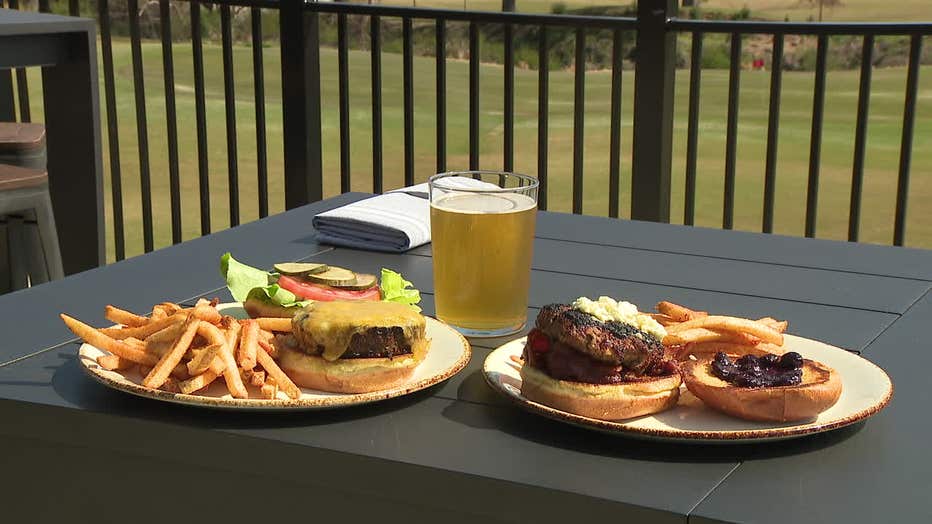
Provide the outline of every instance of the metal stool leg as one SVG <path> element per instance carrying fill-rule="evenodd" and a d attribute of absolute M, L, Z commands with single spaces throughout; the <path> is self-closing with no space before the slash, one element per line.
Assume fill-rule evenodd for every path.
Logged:
<path fill-rule="evenodd" d="M 36 215 L 45 262 L 46 270 L 50 281 L 64 278 L 62 261 L 53 211 L 49 193 L 47 189 L 37 196 L 34 210 Z"/>
<path fill-rule="evenodd" d="M 29 284 L 28 279 L 26 253 L 26 248 L 24 240 L 24 226 L 22 217 L 9 215 L 7 217 L 7 237 L 9 256 L 9 263 L 11 279 L 11 286 L 13 290 L 25 289 Z"/>

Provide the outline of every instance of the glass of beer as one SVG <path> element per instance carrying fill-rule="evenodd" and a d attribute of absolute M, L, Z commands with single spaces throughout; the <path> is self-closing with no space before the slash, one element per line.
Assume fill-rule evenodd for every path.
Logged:
<path fill-rule="evenodd" d="M 468 171 L 437 174 L 429 179 L 436 316 L 468 337 L 501 336 L 519 332 L 526 325 L 531 261 L 537 204 L 538 180 L 529 176 L 504 172 Z"/>

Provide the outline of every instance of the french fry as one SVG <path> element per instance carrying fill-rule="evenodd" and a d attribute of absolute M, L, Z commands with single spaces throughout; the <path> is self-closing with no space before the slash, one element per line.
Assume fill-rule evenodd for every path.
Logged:
<path fill-rule="evenodd" d="M 225 368 L 223 372 L 224 379 L 231 394 L 234 398 L 248 398 L 248 393 L 241 379 L 235 360 L 234 355 L 223 332 L 218 327 L 206 322 L 200 322 L 198 328 L 198 333 L 206 339 L 212 344 L 222 344 L 222 348 L 221 355 L 225 363 Z"/>
<path fill-rule="evenodd" d="M 264 371 L 248 370 L 249 375 L 248 379 L 248 383 L 253 386 L 257 387 L 261 387 L 265 384 L 265 380 L 266 374 Z"/>
<path fill-rule="evenodd" d="M 259 326 L 258 323 L 252 320 L 245 320 L 241 322 L 242 330 L 239 343 L 239 347 L 236 354 L 238 363 L 243 369 L 252 370 L 256 365 L 258 345 Z"/>
<path fill-rule="evenodd" d="M 170 324 L 164 328 L 144 338 L 147 343 L 162 342 L 173 342 L 181 332 L 184 319 L 180 317 L 175 317 L 176 321 Z"/>
<path fill-rule="evenodd" d="M 185 321 L 185 325 L 184 330 L 175 342 L 170 350 L 163 355 L 151 372 L 147 375 L 143 381 L 144 385 L 151 388 L 158 388 L 164 384 L 169 377 L 171 372 L 180 362 L 185 353 L 189 347 L 201 323 L 192 312 Z"/>
<path fill-rule="evenodd" d="M 161 320 L 170 316 L 162 309 L 154 308 L 150 316 L 150 320 Z"/>
<path fill-rule="evenodd" d="M 144 350 L 146 349 L 146 345 L 144 341 L 137 339 L 133 337 L 129 337 L 131 338 L 124 339 L 123 342 L 128 345 L 137 349 Z"/>
<path fill-rule="evenodd" d="M 254 319 L 258 324 L 261 329 L 276 332 L 292 332 L 292 319 L 288 318 L 258 318 Z"/>
<path fill-rule="evenodd" d="M 758 319 L 757 322 L 765 325 L 770 327 L 776 331 L 780 333 L 784 333 L 788 327 L 788 321 L 778 321 L 770 317 L 763 317 L 765 318 Z"/>
<path fill-rule="evenodd" d="M 271 400 L 277 398 L 278 386 L 274 384 L 265 384 L 260 387 L 260 394 L 263 399 Z"/>
<path fill-rule="evenodd" d="M 668 315 L 660 313 L 648 313 L 647 315 L 652 317 L 656 321 L 663 326 L 668 326 L 676 324 L 678 322 Z"/>
<path fill-rule="evenodd" d="M 74 334 L 88 343 L 100 349 L 136 363 L 148 365 L 153 365 L 157 362 L 156 358 L 145 352 L 132 347 L 124 342 L 115 339 L 98 330 L 75 319 L 62 313 L 60 316 L 66 325 Z"/>
<path fill-rule="evenodd" d="M 670 332 L 673 330 L 668 330 L 668 334 L 664 337 L 662 341 L 664 345 L 682 345 L 691 343 L 710 342 L 721 342 L 748 345 L 752 346 L 760 342 L 760 339 L 747 333 L 731 331 L 718 331 L 701 328 L 697 328 L 684 331 Z"/>
<path fill-rule="evenodd" d="M 267 375 L 273 378 L 278 386 L 289 398 L 294 399 L 300 398 L 301 394 L 300 390 L 288 376 L 284 373 L 270 356 L 264 351 L 259 351 L 257 355 L 258 364 L 266 371 Z"/>
<path fill-rule="evenodd" d="M 142 326 L 125 328 L 115 327 L 101 329 L 100 331 L 109 337 L 120 340 L 132 337 L 142 340 L 184 318 L 185 317 L 176 315 L 155 321 L 151 321 Z"/>
<path fill-rule="evenodd" d="M 137 315 L 133 313 L 116 307 L 112 305 L 107 305 L 105 308 L 105 318 L 115 323 L 130 327 L 136 327 L 143 326 L 149 323 L 149 319 L 143 316 Z"/>
<path fill-rule="evenodd" d="M 770 327 L 748 319 L 725 316 L 710 315 L 710 316 L 693 319 L 667 328 L 668 334 L 674 334 L 697 328 L 703 328 L 718 331 L 725 331 L 746 333 L 754 336 L 765 342 L 771 343 L 779 346 L 783 346 L 783 338 L 782 334 Z"/>
<path fill-rule="evenodd" d="M 263 341 L 271 345 L 271 341 L 277 336 L 273 332 L 259 328 L 258 340 Z"/>
<path fill-rule="evenodd" d="M 222 345 L 218 344 L 214 344 L 203 348 L 194 350 L 192 359 L 187 362 L 187 370 L 192 377 L 200 374 L 210 369 L 216 357 L 220 355 Z"/>
<path fill-rule="evenodd" d="M 221 316 L 214 306 L 213 306 L 208 303 L 200 303 L 193 309 L 192 314 L 198 319 L 212 324 L 216 324 L 220 322 Z"/>
<path fill-rule="evenodd" d="M 156 314 L 156 311 L 160 311 L 162 316 L 170 316 L 180 312 L 184 309 L 177 304 L 169 302 L 163 302 L 153 307 L 153 312 L 152 314 L 153 318 Z"/>
<path fill-rule="evenodd" d="M 136 363 L 118 356 L 112 354 L 110 355 L 104 355 L 97 357 L 96 361 L 103 369 L 110 370 L 122 370 L 131 368 Z"/>
<path fill-rule="evenodd" d="M 662 301 L 656 305 L 656 309 L 661 313 L 670 317 L 677 322 L 682 322 L 693 319 L 708 316 L 707 312 L 693 310 L 681 305 L 666 301 Z"/>
<path fill-rule="evenodd" d="M 279 350 L 274 341 L 270 344 L 260 340 L 257 345 L 264 351 L 270 355 L 273 359 L 277 359 L 279 354 Z"/>
<path fill-rule="evenodd" d="M 180 382 L 179 387 L 182 394 L 191 394 L 206 387 L 216 380 L 223 372 L 217 373 L 211 370 L 208 370 L 187 380 Z"/>

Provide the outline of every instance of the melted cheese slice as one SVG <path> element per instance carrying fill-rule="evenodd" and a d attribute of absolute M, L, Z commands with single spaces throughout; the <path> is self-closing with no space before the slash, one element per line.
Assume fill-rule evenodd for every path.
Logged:
<path fill-rule="evenodd" d="M 333 301 L 329 302 L 315 302 L 307 306 L 294 320 L 302 324 L 301 330 L 312 336 L 315 343 L 324 347 L 322 357 L 330 362 L 340 358 L 347 349 L 352 337 L 371 328 L 386 327 L 399 327 L 403 329 L 405 338 L 411 342 L 414 349 L 419 349 L 417 342 L 424 337 L 426 324 L 424 317 L 407 305 L 391 302 L 357 301 Z"/>

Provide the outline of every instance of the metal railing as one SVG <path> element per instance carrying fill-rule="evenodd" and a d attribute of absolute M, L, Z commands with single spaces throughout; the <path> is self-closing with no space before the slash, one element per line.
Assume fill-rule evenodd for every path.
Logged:
<path fill-rule="evenodd" d="M 677 35 L 685 32 L 692 36 L 687 133 L 684 223 L 695 223 L 699 107 L 704 35 L 714 32 L 731 35 L 722 227 L 734 227 L 736 162 L 742 42 L 744 35 L 773 35 L 773 56 L 770 83 L 762 231 L 773 232 L 784 34 L 818 36 L 813 97 L 805 229 L 806 236 L 814 236 L 817 215 L 828 36 L 863 35 L 863 45 L 847 238 L 858 241 L 874 40 L 882 35 L 909 35 L 910 41 L 893 244 L 904 244 L 922 36 L 932 34 L 932 24 L 818 23 L 707 21 L 677 19 L 676 0 L 640 0 L 636 18 L 461 11 L 293 0 L 214 0 L 220 14 L 230 226 L 240 223 L 237 120 L 231 30 L 231 6 L 250 8 L 257 166 L 258 216 L 269 214 L 269 184 L 263 58 L 262 9 L 279 9 L 282 86 L 285 208 L 292 208 L 323 198 L 324 181 L 320 71 L 321 15 L 336 16 L 338 85 L 340 189 L 350 191 L 351 181 L 348 17 L 369 17 L 373 192 L 385 190 L 382 107 L 382 21 L 397 18 L 402 23 L 403 133 L 404 184 L 414 183 L 413 21 L 433 21 L 435 41 L 436 139 L 436 172 L 447 170 L 447 22 L 468 23 L 468 168 L 514 168 L 515 98 L 514 27 L 538 27 L 537 175 L 541 183 L 540 208 L 547 209 L 550 105 L 549 34 L 555 27 L 575 32 L 572 162 L 572 212 L 583 212 L 586 38 L 594 30 L 609 30 L 612 35 L 608 188 L 608 215 L 620 217 L 623 34 L 636 31 L 632 163 L 630 216 L 635 219 L 670 221 L 674 89 Z M 480 28 L 489 25 L 504 26 L 502 166 L 480 166 Z M 110 9 L 107 0 L 97 0 L 96 10 L 99 21 L 116 259 L 125 258 L 123 195 Z M 127 0 L 137 134 L 144 251 L 154 250 L 152 194 L 138 0 Z M 201 235 L 212 232 L 205 81 L 201 12 L 206 2 L 189 0 L 196 124 L 198 191 Z M 171 242 L 182 241 L 178 139 L 171 21 L 169 0 L 159 0 L 170 191 Z M 24 72 L 16 71 L 21 120 L 29 120 L 29 90 Z M 5 105 L 3 91 L 13 78 L 0 74 L 0 118 L 12 119 L 12 101 Z M 78 1 L 69 0 L 70 13 L 79 14 Z M 48 0 L 40 0 L 40 10 L 49 11 Z M 7 0 L 10 8 L 18 8 L 17 0 Z"/>

